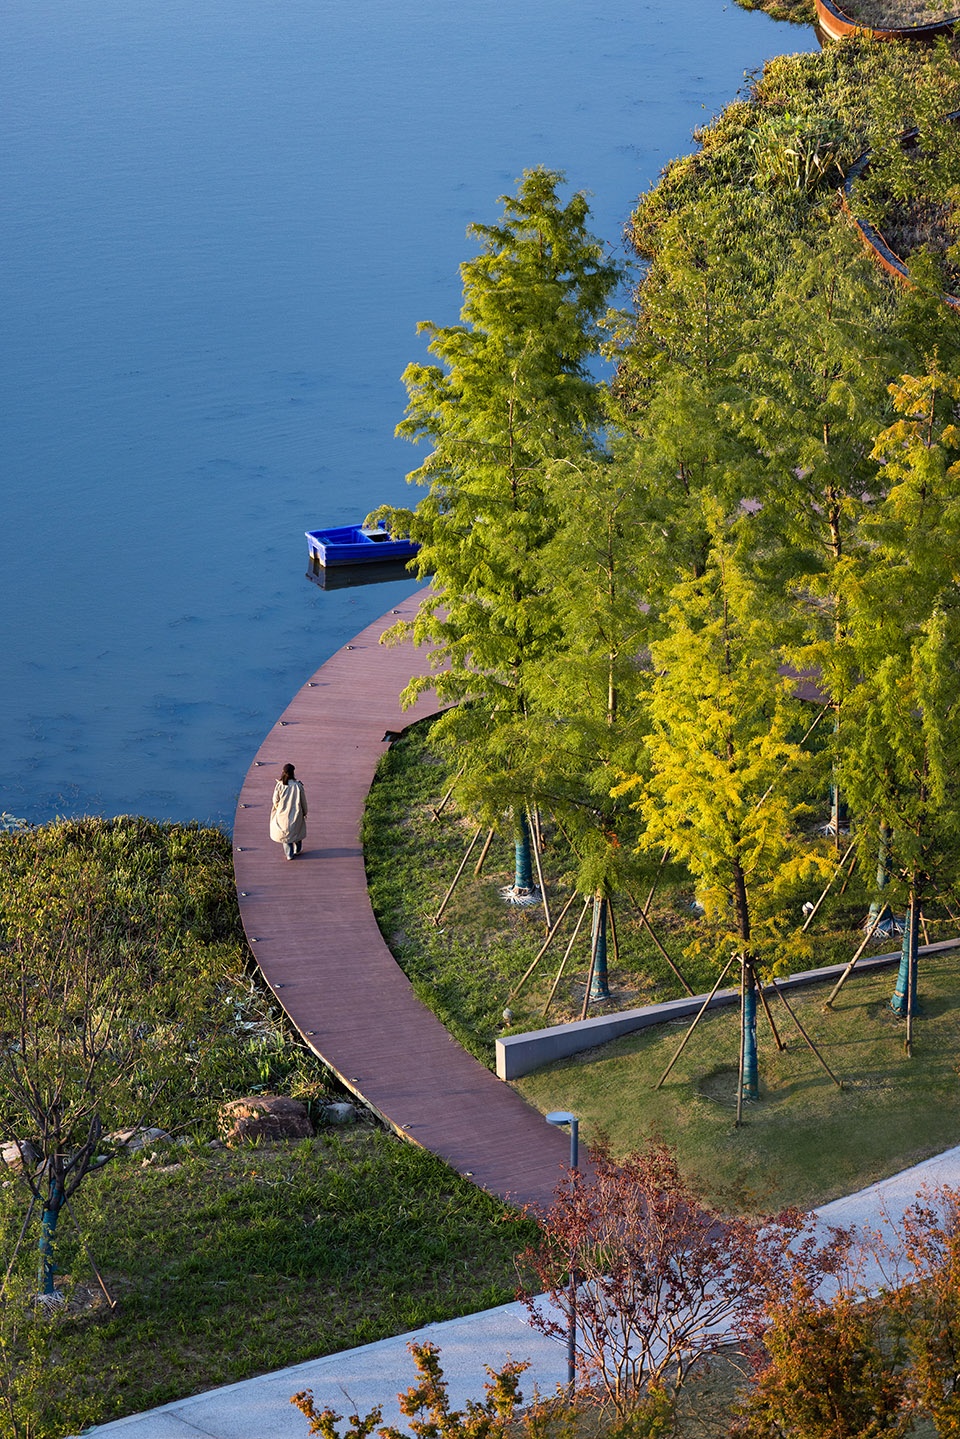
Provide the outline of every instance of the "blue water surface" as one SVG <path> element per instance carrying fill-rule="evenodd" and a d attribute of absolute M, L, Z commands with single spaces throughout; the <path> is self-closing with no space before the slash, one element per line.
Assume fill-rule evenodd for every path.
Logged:
<path fill-rule="evenodd" d="M 593 228 L 621 258 L 623 228 L 637 195 L 771 54 L 815 46 L 813 34 L 715 0 L 472 0 L 419 0 L 6 0 L 0 70 L 2 500 L 0 504 L 0 809 L 37 823 L 58 814 L 133 812 L 230 824 L 241 779 L 262 737 L 306 677 L 350 636 L 414 588 L 413 581 L 326 592 L 307 582 L 304 529 L 350 522 L 381 502 L 404 502 L 416 452 L 392 435 L 405 403 L 400 372 L 423 352 L 416 321 L 455 322 L 467 223 L 495 218 L 498 198 L 526 167 L 547 164 L 593 194 Z"/>

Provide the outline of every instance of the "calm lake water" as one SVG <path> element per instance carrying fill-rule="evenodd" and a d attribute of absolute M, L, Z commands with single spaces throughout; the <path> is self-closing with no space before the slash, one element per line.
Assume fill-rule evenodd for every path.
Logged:
<path fill-rule="evenodd" d="M 402 502 L 417 452 L 392 436 L 405 404 L 400 371 L 422 352 L 416 321 L 455 322 L 467 223 L 495 218 L 498 198 L 525 168 L 544 163 L 593 193 L 594 230 L 622 255 L 621 233 L 632 205 L 668 159 L 691 148 L 691 129 L 731 100 L 748 73 L 776 52 L 815 47 L 813 34 L 718 0 L 549 0 L 420 0 L 18 0 L 6 0 L 0 71 L 2 482 L 0 505 L 0 809 L 38 823 L 58 814 L 133 812 L 230 824 L 241 779 L 263 735 L 300 685 L 330 653 L 414 586 L 411 581 L 326 592 L 307 582 L 304 529 L 354 520 L 382 501 Z"/>

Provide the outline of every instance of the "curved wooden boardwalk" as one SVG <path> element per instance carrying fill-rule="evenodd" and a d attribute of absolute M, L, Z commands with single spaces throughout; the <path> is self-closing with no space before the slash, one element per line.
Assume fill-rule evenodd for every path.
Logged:
<path fill-rule="evenodd" d="M 397 697 L 409 678 L 421 670 L 423 659 L 411 644 L 381 647 L 380 635 L 400 617 L 412 618 L 420 599 L 419 593 L 380 618 L 329 659 L 303 687 L 267 736 L 248 772 L 239 799 L 234 832 L 234 864 L 245 934 L 266 981 L 309 1047 L 398 1133 L 434 1152 L 486 1190 L 516 1203 L 549 1202 L 569 1154 L 569 1140 L 459 1046 L 417 997 L 383 941 L 369 903 L 360 837 L 361 812 L 388 729 L 396 731 L 433 709 L 426 696 L 414 711 L 402 712 Z M 307 837 L 301 856 L 289 863 L 267 833 L 273 785 L 288 760 L 304 783 L 309 808 Z"/>

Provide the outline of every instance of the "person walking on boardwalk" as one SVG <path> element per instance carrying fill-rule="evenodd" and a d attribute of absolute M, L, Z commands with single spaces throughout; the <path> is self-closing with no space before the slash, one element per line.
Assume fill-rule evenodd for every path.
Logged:
<path fill-rule="evenodd" d="M 290 861 L 300 853 L 306 829 L 307 803 L 302 783 L 296 779 L 294 765 L 287 763 L 284 767 L 274 789 L 270 819 L 270 838 L 282 844 L 286 858 Z"/>

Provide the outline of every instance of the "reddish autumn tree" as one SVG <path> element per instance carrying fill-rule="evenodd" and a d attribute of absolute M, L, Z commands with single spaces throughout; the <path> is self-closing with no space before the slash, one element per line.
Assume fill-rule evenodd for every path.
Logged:
<path fill-rule="evenodd" d="M 681 1386 L 693 1364 L 736 1337 L 753 1332 L 765 1295 L 783 1292 L 797 1269 L 815 1284 L 834 1260 L 835 1244 L 816 1241 L 805 1217 L 794 1210 L 760 1220 L 723 1216 L 697 1196 L 680 1172 L 674 1150 L 652 1140 L 620 1163 L 613 1159 L 605 1143 L 592 1150 L 592 1175 L 574 1171 L 558 1186 L 552 1207 L 540 1213 L 542 1239 L 521 1257 L 550 1303 L 549 1310 L 535 1294 L 523 1293 L 535 1328 L 558 1339 L 567 1335 L 573 1311 L 578 1341 L 576 1358 L 579 1384 L 626 1418 L 643 1395 Z"/>

